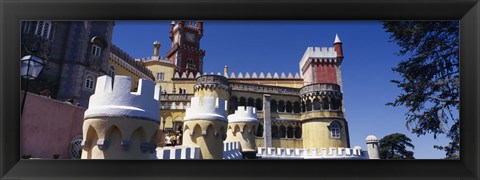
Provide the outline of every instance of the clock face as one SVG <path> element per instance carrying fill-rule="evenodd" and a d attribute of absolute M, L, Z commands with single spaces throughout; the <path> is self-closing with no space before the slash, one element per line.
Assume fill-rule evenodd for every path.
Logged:
<path fill-rule="evenodd" d="M 195 42 L 195 35 L 192 33 L 186 33 L 186 40 L 190 42 Z"/>

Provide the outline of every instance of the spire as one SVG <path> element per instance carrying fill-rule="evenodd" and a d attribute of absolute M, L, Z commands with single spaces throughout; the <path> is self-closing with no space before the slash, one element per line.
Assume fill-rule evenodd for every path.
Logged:
<path fill-rule="evenodd" d="M 342 43 L 337 33 L 335 39 L 334 44 L 338 43 Z"/>

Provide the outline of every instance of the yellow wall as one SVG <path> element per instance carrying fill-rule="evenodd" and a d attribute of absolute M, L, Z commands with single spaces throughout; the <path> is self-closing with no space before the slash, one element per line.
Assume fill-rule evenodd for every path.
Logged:
<path fill-rule="evenodd" d="M 110 67 L 112 64 L 115 70 L 115 75 L 118 75 L 129 76 L 132 78 L 131 85 L 131 91 L 134 91 L 138 86 L 138 80 L 141 78 L 150 79 L 150 77 L 142 77 L 143 75 L 135 73 L 131 71 L 126 67 L 128 63 L 112 54 L 109 56 L 107 72 L 108 74 Z M 122 65 L 125 64 L 125 66 Z"/>
<path fill-rule="evenodd" d="M 346 126 L 344 120 L 338 119 L 335 120 L 341 124 L 341 137 L 338 139 L 331 137 L 328 127 L 333 119 L 319 118 L 314 120 L 310 120 L 303 123 L 302 127 L 303 147 L 306 148 L 319 148 L 340 147 L 344 147 L 344 148 L 348 147 L 347 140 Z"/>
<path fill-rule="evenodd" d="M 272 147 L 285 148 L 303 148 L 303 139 L 282 138 L 280 139 L 272 139 Z M 259 147 L 265 147 L 264 140 L 264 138 L 262 137 L 256 137 L 255 140 L 256 146 Z"/>

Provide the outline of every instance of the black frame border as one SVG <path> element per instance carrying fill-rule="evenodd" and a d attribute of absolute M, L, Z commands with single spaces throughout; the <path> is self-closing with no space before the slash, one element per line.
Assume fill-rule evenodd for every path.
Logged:
<path fill-rule="evenodd" d="M 0 38 L 1 42 L 0 55 L 0 133 L 0 178 L 10 179 L 53 178 L 103 179 L 107 178 L 122 179 L 276 179 L 316 179 L 320 178 L 379 179 L 478 179 L 480 170 L 479 110 L 480 94 L 479 64 L 480 60 L 480 0 L 393 0 L 389 1 L 375 0 L 326 0 L 322 1 L 308 0 L 194 0 L 164 1 L 142 0 L 138 1 L 128 0 L 109 1 L 105 0 L 41 0 L 37 1 L 27 0 L 0 0 Z M 15 59 L 20 59 L 20 20 L 39 20 L 41 19 L 64 20 L 147 20 L 170 19 L 207 19 L 230 20 L 404 20 L 408 19 L 421 20 L 460 20 L 461 32 L 461 65 L 461 107 L 460 111 L 461 123 L 461 160 L 416 160 L 408 161 L 356 160 L 351 161 L 331 160 L 317 161 L 313 160 L 231 161 L 130 161 L 114 160 L 110 161 L 100 160 L 19 160 L 19 146 L 20 92 L 19 65 Z"/>

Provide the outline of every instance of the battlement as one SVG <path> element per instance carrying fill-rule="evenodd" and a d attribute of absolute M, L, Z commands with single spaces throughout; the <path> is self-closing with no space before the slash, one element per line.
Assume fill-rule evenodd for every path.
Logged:
<path fill-rule="evenodd" d="M 227 121 L 226 115 L 227 105 L 227 101 L 221 98 L 209 97 L 192 97 L 190 107 L 186 109 L 184 120 L 184 121 L 195 120 L 214 120 Z"/>
<path fill-rule="evenodd" d="M 160 86 L 155 84 L 151 81 L 143 79 L 140 79 L 138 83 L 138 90 L 135 92 L 130 92 L 131 86 L 131 77 L 127 76 L 115 76 L 113 83 L 111 77 L 105 75 L 97 78 L 97 82 L 95 88 L 95 93 L 90 98 L 88 109 L 86 111 L 84 117 L 86 118 L 110 116 L 115 117 L 133 117 L 146 119 L 158 122 L 161 119 L 158 112 L 160 107 Z"/>
<path fill-rule="evenodd" d="M 301 79 L 300 75 L 297 73 L 294 74 L 296 75 L 292 75 L 292 73 L 288 73 L 288 76 L 287 74 L 283 72 L 279 74 L 280 73 L 274 72 L 273 75 L 269 72 L 266 73 L 266 75 L 262 72 L 258 74 L 255 72 L 254 72 L 251 74 L 248 72 L 244 74 L 241 72 L 240 72 L 237 74 L 236 75 L 233 71 L 230 75 L 229 77 L 228 74 L 224 74 L 225 77 L 233 79 Z"/>
<path fill-rule="evenodd" d="M 256 113 L 256 108 L 249 106 L 238 106 L 238 109 L 234 111 L 236 112 L 233 114 L 228 116 L 228 122 L 258 122 L 257 116 Z"/>
<path fill-rule="evenodd" d="M 316 60 L 330 62 L 337 62 L 337 53 L 334 48 L 335 47 L 308 47 L 299 63 L 300 71 L 301 73 L 302 71 L 302 69 L 308 61 L 309 60 Z"/>
<path fill-rule="evenodd" d="M 259 147 L 257 152 L 257 156 L 266 159 L 368 159 L 368 152 L 363 150 L 358 146 L 354 148 L 336 148 L 332 147 L 327 150 L 327 148 L 321 148 L 319 152 L 317 148 L 305 148 L 301 149 L 293 148 L 271 148 Z"/>

